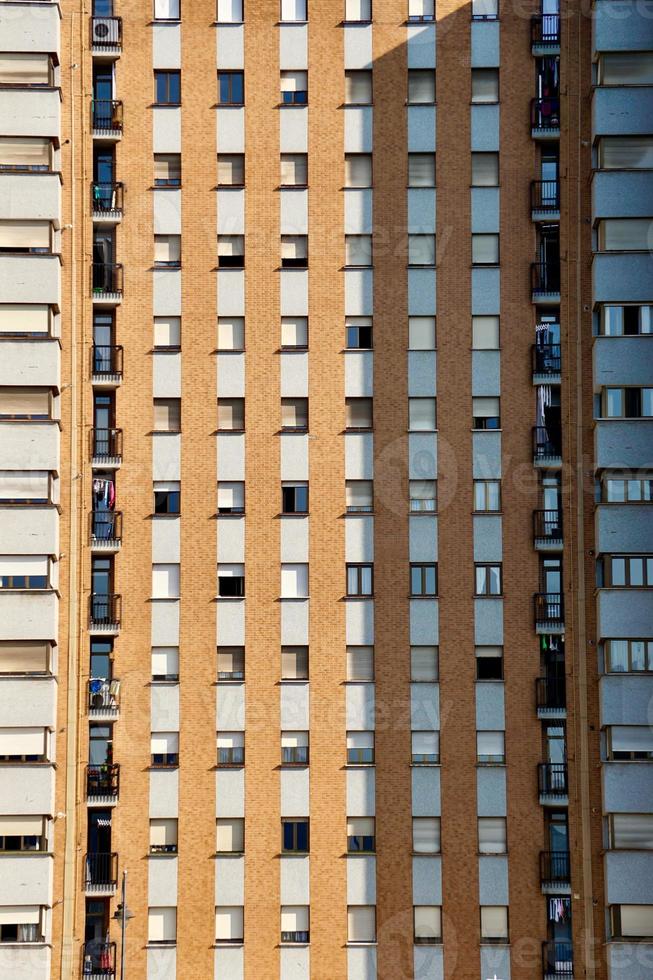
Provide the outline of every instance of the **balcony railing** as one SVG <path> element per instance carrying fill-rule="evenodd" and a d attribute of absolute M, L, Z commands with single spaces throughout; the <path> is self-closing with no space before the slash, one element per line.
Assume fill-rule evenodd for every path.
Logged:
<path fill-rule="evenodd" d="M 533 512 L 533 527 L 534 539 L 536 543 L 539 541 L 549 542 L 562 540 L 562 510 L 537 510 Z"/>
<path fill-rule="evenodd" d="M 562 454 L 561 437 L 560 431 L 542 426 L 533 427 L 533 453 L 535 462 L 548 464 L 559 460 Z"/>
<path fill-rule="evenodd" d="M 90 713 L 111 714 L 117 713 L 120 703 L 120 681 L 116 679 L 91 678 L 88 682 L 88 708 Z"/>
<path fill-rule="evenodd" d="M 92 127 L 95 132 L 108 134 L 121 133 L 123 128 L 123 103 L 118 100 L 99 100 L 93 99 L 91 103 L 91 117 Z"/>
<path fill-rule="evenodd" d="M 118 853 L 88 853 L 85 857 L 85 891 L 104 891 L 115 890 L 118 878 Z"/>
<path fill-rule="evenodd" d="M 560 208 L 560 186 L 558 180 L 536 180 L 531 183 L 531 210 L 535 212 L 542 212 L 548 214 L 559 212 Z"/>
<path fill-rule="evenodd" d="M 566 980 L 573 977 L 573 957 L 572 944 L 568 942 L 545 941 L 542 948 L 543 958 L 543 974 L 544 980 Z"/>
<path fill-rule="evenodd" d="M 540 854 L 540 881 L 542 886 L 550 887 L 553 886 L 569 886 L 570 882 L 570 855 L 568 851 L 542 851 Z"/>
<path fill-rule="evenodd" d="M 539 261 L 531 264 L 531 289 L 534 296 L 540 296 L 544 294 L 560 294 L 560 267 L 559 262 L 543 262 Z"/>
<path fill-rule="evenodd" d="M 94 215 L 104 216 L 108 218 L 120 216 L 123 210 L 123 184 L 119 182 L 117 183 L 107 183 L 93 182 L 91 185 L 91 208 Z"/>
<path fill-rule="evenodd" d="M 92 48 L 101 49 L 111 49 L 120 48 L 122 43 L 122 18 L 118 17 L 91 17 L 90 25 L 91 37 L 91 44 Z"/>
<path fill-rule="evenodd" d="M 119 627 L 121 619 L 121 596 L 113 594 L 90 594 L 89 611 L 90 627 Z"/>
<path fill-rule="evenodd" d="M 91 434 L 91 454 L 94 459 L 107 460 L 118 458 L 122 456 L 122 429 L 113 429 L 95 428 L 90 430 Z"/>
<path fill-rule="evenodd" d="M 93 297 L 97 299 L 117 297 L 121 297 L 123 292 L 123 267 L 121 264 L 101 263 L 93 263 L 91 267 L 91 288 Z"/>
<path fill-rule="evenodd" d="M 114 977 L 116 972 L 116 943 L 93 940 L 84 944 L 82 957 L 82 977 L 87 978 Z"/>
<path fill-rule="evenodd" d="M 545 14 L 535 15 L 531 17 L 531 41 L 532 45 L 540 48 L 548 46 L 557 48 L 560 44 L 560 15 L 556 13 L 551 14 Z"/>
<path fill-rule="evenodd" d="M 124 351 L 122 345 L 93 345 L 91 352 L 91 372 L 93 376 L 110 378 L 121 377 L 123 373 L 123 359 Z"/>
<path fill-rule="evenodd" d="M 568 796 L 567 763 L 542 763 L 538 765 L 538 776 L 539 792 L 540 796 L 544 796 L 563 799 Z"/>
<path fill-rule="evenodd" d="M 531 128 L 534 130 L 541 130 L 551 133 L 560 130 L 560 100 L 558 96 L 551 96 L 543 98 L 536 98 L 531 101 Z"/>
<path fill-rule="evenodd" d="M 560 627 L 564 622 L 563 595 L 559 593 L 537 593 L 534 597 L 534 608 L 535 624 L 538 629 Z"/>
<path fill-rule="evenodd" d="M 561 346 L 558 344 L 537 344 L 532 346 L 532 369 L 534 375 L 541 375 L 549 377 L 554 377 L 560 375 L 561 371 Z"/>
<path fill-rule="evenodd" d="M 122 538 L 122 512 L 116 511 L 92 511 L 90 515 L 90 540 L 91 546 L 105 546 L 109 548 L 120 545 Z"/>
<path fill-rule="evenodd" d="M 91 765 L 87 766 L 86 774 L 87 778 L 87 797 L 90 801 L 96 798 L 117 798 L 119 794 L 119 780 L 120 766 L 117 764 L 104 764 L 102 765 Z"/>
<path fill-rule="evenodd" d="M 557 713 L 563 711 L 566 707 L 566 688 L 564 676 L 555 676 L 551 677 L 542 677 L 536 679 L 536 704 L 538 712 L 545 714 L 550 713 Z"/>

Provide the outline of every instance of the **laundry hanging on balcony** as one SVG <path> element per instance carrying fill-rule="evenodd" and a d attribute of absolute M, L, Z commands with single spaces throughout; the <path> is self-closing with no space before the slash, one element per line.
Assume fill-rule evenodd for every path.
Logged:
<path fill-rule="evenodd" d="M 92 488 L 93 492 L 93 498 L 94 510 L 113 510 L 115 506 L 115 488 L 113 480 L 101 479 L 94 479 Z"/>
<path fill-rule="evenodd" d="M 548 913 L 549 921 L 557 923 L 566 922 L 570 921 L 571 917 L 571 902 L 569 898 L 550 898 L 548 905 Z"/>

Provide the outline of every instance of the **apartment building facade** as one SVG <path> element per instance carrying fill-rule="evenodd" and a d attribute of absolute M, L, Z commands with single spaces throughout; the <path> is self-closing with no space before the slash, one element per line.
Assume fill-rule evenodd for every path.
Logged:
<path fill-rule="evenodd" d="M 652 592 L 653 268 L 653 3 L 645 0 L 499 5 L 492 0 L 231 0 L 0 0 L 0 874 L 0 977 L 10 980 L 85 977 L 419 980 L 644 980 L 653 974 Z M 122 942 L 124 884 L 130 915 Z"/>

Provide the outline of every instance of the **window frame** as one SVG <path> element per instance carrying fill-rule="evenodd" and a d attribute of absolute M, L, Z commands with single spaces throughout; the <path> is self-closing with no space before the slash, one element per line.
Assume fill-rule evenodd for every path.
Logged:
<path fill-rule="evenodd" d="M 243 69 L 217 69 L 218 96 L 217 101 L 217 108 L 232 107 L 243 107 L 245 104 L 245 74 Z M 240 81 L 241 95 L 240 101 L 233 98 L 234 82 L 237 78 Z M 229 99 L 225 101 L 222 100 L 222 89 L 223 79 L 227 86 Z"/>
<path fill-rule="evenodd" d="M 503 596 L 503 589 L 502 566 L 502 562 L 474 562 L 474 596 L 477 598 L 495 598 Z M 498 577 L 498 584 L 499 592 L 492 591 L 493 577 Z M 483 579 L 481 583 L 478 573 L 482 573 Z M 479 584 L 483 587 L 479 590 Z"/>
<path fill-rule="evenodd" d="M 167 106 L 178 107 L 182 105 L 181 82 L 181 70 L 177 69 L 167 69 L 157 68 L 153 70 L 154 78 L 154 99 L 153 106 L 158 107 Z M 172 92 L 173 95 L 178 95 L 177 99 L 171 98 L 171 88 L 174 88 L 173 82 L 176 82 L 177 92 Z M 163 85 L 165 98 L 161 99 L 160 85 L 161 81 L 165 84 Z"/>
<path fill-rule="evenodd" d="M 374 597 L 374 564 L 371 562 L 360 562 L 354 563 L 346 562 L 346 587 L 345 598 L 364 598 L 366 599 Z M 370 577 L 370 586 L 369 591 L 363 591 L 364 583 L 364 578 L 368 573 Z M 355 581 L 356 591 L 350 591 L 350 575 Z"/>
<path fill-rule="evenodd" d="M 425 563 L 423 562 L 411 562 L 409 566 L 409 598 L 433 599 L 438 597 L 438 562 Z M 429 586 L 428 579 L 432 573 L 434 580 L 433 591 L 426 591 Z M 419 587 L 419 591 L 414 590 L 416 583 Z"/>

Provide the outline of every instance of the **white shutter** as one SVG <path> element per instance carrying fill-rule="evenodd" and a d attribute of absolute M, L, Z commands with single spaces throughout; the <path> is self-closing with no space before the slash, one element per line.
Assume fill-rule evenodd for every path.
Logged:
<path fill-rule="evenodd" d="M 176 818 L 160 818 L 150 820 L 150 846 L 161 847 L 177 844 L 178 831 Z"/>
<path fill-rule="evenodd" d="M 0 908 L 0 925 L 31 924 L 39 924 L 41 911 L 40 906 L 4 906 Z"/>
<path fill-rule="evenodd" d="M 429 104 L 435 102 L 435 71 L 427 69 L 421 69 L 417 70 L 413 69 L 408 73 L 408 100 L 410 104 Z"/>
<path fill-rule="evenodd" d="M 499 78 L 498 69 L 494 68 L 472 68 L 472 103 L 493 103 L 498 101 L 499 87 Z"/>
<path fill-rule="evenodd" d="M 436 429 L 436 402 L 434 398 L 409 398 L 409 428 L 412 430 L 423 430 L 430 431 Z"/>
<path fill-rule="evenodd" d="M 599 166 L 603 169 L 653 169 L 653 136 L 639 136 L 623 137 L 613 136 L 602 138 L 599 143 Z M 2 151 L 0 140 L 0 156 Z"/>
<path fill-rule="evenodd" d="M 0 815 L 0 836 L 35 836 L 40 837 L 43 831 L 43 817 L 39 815 L 28 815 L 14 816 Z"/>
<path fill-rule="evenodd" d="M 409 319 L 409 348 L 416 350 L 434 350 L 436 343 L 436 321 L 435 317 L 427 316 L 411 316 Z"/>
<path fill-rule="evenodd" d="M 221 578 L 227 578 L 242 577 L 244 574 L 244 564 L 229 564 L 223 563 L 218 565 L 218 576 Z"/>
<path fill-rule="evenodd" d="M 489 316 L 484 315 L 472 317 L 473 349 L 497 349 L 499 346 L 499 325 L 500 321 L 498 316 Z"/>
<path fill-rule="evenodd" d="M 179 749 L 179 732 L 157 732 L 151 734 L 151 755 L 166 754 L 171 754 L 178 753 Z"/>
<path fill-rule="evenodd" d="M 373 503 L 373 485 L 372 481 L 362 480 L 346 481 L 346 507 L 371 507 Z"/>
<path fill-rule="evenodd" d="M 647 726 L 612 726 L 610 730 L 611 732 L 611 744 L 613 752 L 645 752 L 649 753 L 653 752 L 653 730 Z"/>
<path fill-rule="evenodd" d="M 300 71 L 281 71 L 280 78 L 281 92 L 295 92 L 307 90 L 307 73 L 304 69 Z"/>
<path fill-rule="evenodd" d="M 170 154 L 154 154 L 154 175 L 155 181 L 160 181 L 169 184 L 173 181 L 180 181 L 181 177 L 181 158 L 179 153 L 172 153 Z"/>
<path fill-rule="evenodd" d="M 599 245 L 602 250 L 609 251 L 646 251 L 653 248 L 653 221 L 648 218 L 634 218 L 618 219 L 601 220 L 599 228 Z"/>
<path fill-rule="evenodd" d="M 614 813 L 612 817 L 613 831 L 612 847 L 617 848 L 636 850 L 644 850 L 653 849 L 653 814 Z"/>
<path fill-rule="evenodd" d="M 435 153 L 411 153 L 408 158 L 409 170 L 409 187 L 434 187 L 436 171 L 435 168 Z"/>
<path fill-rule="evenodd" d="M 218 852 L 242 852 L 244 844 L 244 820 L 241 818 L 219 818 L 217 821 L 217 841 L 216 848 Z"/>
<path fill-rule="evenodd" d="M 607 85 L 653 85 L 653 52 L 644 51 L 606 52 L 600 56 L 599 66 L 600 84 Z"/>
<path fill-rule="evenodd" d="M 475 18 L 494 18 L 498 16 L 498 0 L 472 0 L 472 16 Z"/>
<path fill-rule="evenodd" d="M 281 0 L 281 21 L 298 21 L 302 22 L 306 20 L 307 9 L 306 11 L 307 4 L 306 0 Z"/>
<path fill-rule="evenodd" d="M 508 931 L 507 908 L 502 906 L 481 906 L 481 938 L 496 939 L 502 938 L 508 939 Z"/>
<path fill-rule="evenodd" d="M 488 756 L 497 757 L 503 757 L 504 753 L 504 731 L 479 731 L 477 734 L 477 754 L 479 758 Z"/>
<path fill-rule="evenodd" d="M 416 681 L 433 682 L 437 681 L 437 648 L 434 646 L 411 646 L 411 681 Z"/>
<path fill-rule="evenodd" d="M 285 598 L 304 598 L 308 596 L 308 564 L 282 564 L 281 569 L 281 596 Z"/>
<path fill-rule="evenodd" d="M 240 731 L 235 732 L 217 732 L 217 745 L 218 749 L 223 748 L 240 748 L 244 747 L 244 732 Z"/>
<path fill-rule="evenodd" d="M 180 568 L 179 564 L 156 564 L 152 566 L 152 598 L 178 598 L 180 594 Z"/>
<path fill-rule="evenodd" d="M 170 646 L 172 647 L 152 647 L 152 676 L 178 676 L 179 670 L 179 648 Z"/>
<path fill-rule="evenodd" d="M 412 752 L 414 756 L 431 755 L 438 755 L 438 749 L 439 733 L 436 731 L 414 731 L 412 734 Z"/>
<path fill-rule="evenodd" d="M 13 221 L 1 220 L 0 225 L 0 248 L 8 249 L 15 248 L 49 248 L 50 244 L 51 228 L 50 222 L 45 220 L 33 220 Z"/>
<path fill-rule="evenodd" d="M 281 237 L 281 258 L 290 260 L 299 259 L 306 259 L 308 253 L 307 250 L 308 247 L 307 236 L 302 235 L 298 236 L 291 236 L 285 235 Z"/>
<path fill-rule="evenodd" d="M 177 911 L 175 907 L 150 907 L 148 911 L 148 937 L 149 941 L 154 942 L 174 941 L 176 938 L 176 924 Z"/>
<path fill-rule="evenodd" d="M 282 154 L 280 165 L 280 180 L 281 184 L 287 186 L 306 185 L 308 172 L 306 154 Z"/>
<path fill-rule="evenodd" d="M 164 263 L 168 264 L 175 263 L 179 263 L 181 258 L 181 237 L 178 235 L 155 235 L 154 259 L 156 263 Z"/>
<path fill-rule="evenodd" d="M 644 937 L 648 938 L 653 936 L 653 905 L 619 905 L 621 922 L 621 935 L 624 937 Z"/>
<path fill-rule="evenodd" d="M 282 317 L 281 322 L 281 344 L 285 347 L 306 347 L 308 342 L 308 318 L 303 316 L 297 317 Z"/>
<path fill-rule="evenodd" d="M 373 817 L 349 817 L 347 820 L 347 836 L 374 836 L 375 830 L 375 821 Z"/>
<path fill-rule="evenodd" d="M 308 747 L 309 741 L 308 732 L 304 731 L 294 731 L 290 732 L 281 732 L 281 744 L 282 748 L 287 748 Z"/>
<path fill-rule="evenodd" d="M 4 166 L 20 168 L 24 167 L 32 169 L 49 169 L 51 156 L 51 142 L 49 138 L 35 137 L 0 137 L 0 169 Z"/>
<path fill-rule="evenodd" d="M 180 0 L 155 0 L 155 4 L 154 8 L 155 12 L 155 19 L 179 19 L 180 9 Z"/>
<path fill-rule="evenodd" d="M 50 80 L 49 67 L 50 63 L 48 53 L 22 53 L 12 52 L 0 54 L 0 83 L 4 85 L 15 85 L 19 86 L 36 85 L 48 85 Z"/>
<path fill-rule="evenodd" d="M 478 418 L 499 417 L 500 413 L 500 399 L 497 397 L 480 397 L 472 399 L 472 413 L 474 418 Z"/>
<path fill-rule="evenodd" d="M 472 155 L 472 186 L 497 186 L 499 181 L 499 157 L 498 153 L 492 152 L 474 152 Z"/>
<path fill-rule="evenodd" d="M 40 756 L 44 754 L 45 738 L 45 728 L 0 728 L 0 756 L 20 756 L 27 755 Z"/>
<path fill-rule="evenodd" d="M 366 188 L 371 186 L 372 182 L 372 157 L 368 154 L 348 154 L 345 158 L 345 186 L 349 188 Z"/>
<path fill-rule="evenodd" d="M 499 260 L 499 235 L 495 234 L 472 234 L 472 263 L 486 265 L 498 264 Z"/>
<path fill-rule="evenodd" d="M 35 555 L 4 555 L 0 557 L 0 576 L 47 576 L 49 568 L 49 560 L 47 556 Z"/>
<path fill-rule="evenodd" d="M 376 938 L 376 921 L 375 906 L 348 906 L 348 942 L 374 942 Z"/>
<path fill-rule="evenodd" d="M 223 907 L 216 907 L 215 919 L 216 941 L 234 941 L 243 939 L 243 910 L 242 906 L 225 906 Z"/>
<path fill-rule="evenodd" d="M 10 500 L 48 499 L 49 494 L 49 471 L 12 471 L 0 470 L 0 502 Z"/>
<path fill-rule="evenodd" d="M 23 387 L 5 387 L 0 390 L 0 416 L 43 416 L 48 417 L 50 413 L 50 391 L 46 389 Z"/>
<path fill-rule="evenodd" d="M 434 0 L 409 0 L 409 17 L 426 17 L 433 18 L 434 14 Z"/>
<path fill-rule="evenodd" d="M 435 264 L 435 258 L 436 252 L 434 235 L 412 234 L 408 236 L 408 249 L 409 253 L 408 260 L 410 265 L 425 266 L 430 266 Z"/>
<path fill-rule="evenodd" d="M 180 347 L 180 342 L 181 318 L 177 316 L 158 316 L 154 318 L 154 347 Z"/>
<path fill-rule="evenodd" d="M 309 906 L 281 906 L 281 931 L 294 933 L 299 932 L 309 932 Z"/>
<path fill-rule="evenodd" d="M 438 853 L 440 850 L 440 818 L 436 817 L 421 817 L 417 818 L 413 818 L 413 850 L 418 853 Z"/>
<path fill-rule="evenodd" d="M 373 646 L 348 646 L 346 651 L 347 663 L 347 679 L 355 681 L 372 681 L 374 678 L 374 650 Z"/>
<path fill-rule="evenodd" d="M 1 304 L 0 309 L 0 334 L 6 333 L 21 334 L 48 334 L 50 325 L 50 310 L 48 305 L 44 304 L 33 305 L 11 304 Z"/>
<path fill-rule="evenodd" d="M 369 21 L 371 18 L 371 0 L 345 0 L 345 19 L 348 21 Z"/>
<path fill-rule="evenodd" d="M 345 238 L 345 262 L 347 266 L 367 266 L 371 265 L 372 259 L 372 235 L 347 235 Z"/>
<path fill-rule="evenodd" d="M 414 934 L 416 939 L 437 941 L 441 936 L 441 908 L 438 906 L 415 906 L 414 911 Z"/>
<path fill-rule="evenodd" d="M 504 853 L 506 850 L 506 822 L 505 818 L 499 817 L 484 817 L 478 819 L 478 843 L 480 853 L 487 854 L 493 854 Z"/>
<path fill-rule="evenodd" d="M 220 235 L 218 238 L 218 255 L 226 257 L 240 256 L 244 254 L 244 236 L 240 235 Z"/>
<path fill-rule="evenodd" d="M 218 348 L 221 350 L 242 350 L 244 347 L 244 317 L 218 317 Z"/>
<path fill-rule="evenodd" d="M 244 508 L 244 482 L 220 482 L 218 485 L 218 509 L 227 509 L 232 510 Z"/>
<path fill-rule="evenodd" d="M 0 641 L 0 674 L 7 673 L 20 673 L 43 672 L 47 669 L 48 662 L 49 644 L 36 641 L 31 642 L 11 641 Z"/>
<path fill-rule="evenodd" d="M 286 646 L 282 648 L 281 655 L 282 679 L 305 679 L 307 674 L 307 647 L 296 647 Z"/>
<path fill-rule="evenodd" d="M 243 16 L 243 0 L 218 0 L 217 9 L 217 18 L 218 22 L 233 23 L 238 23 L 242 22 Z"/>
<path fill-rule="evenodd" d="M 364 749 L 373 748 L 374 744 L 374 733 L 365 731 L 351 731 L 347 733 L 347 749 Z"/>

